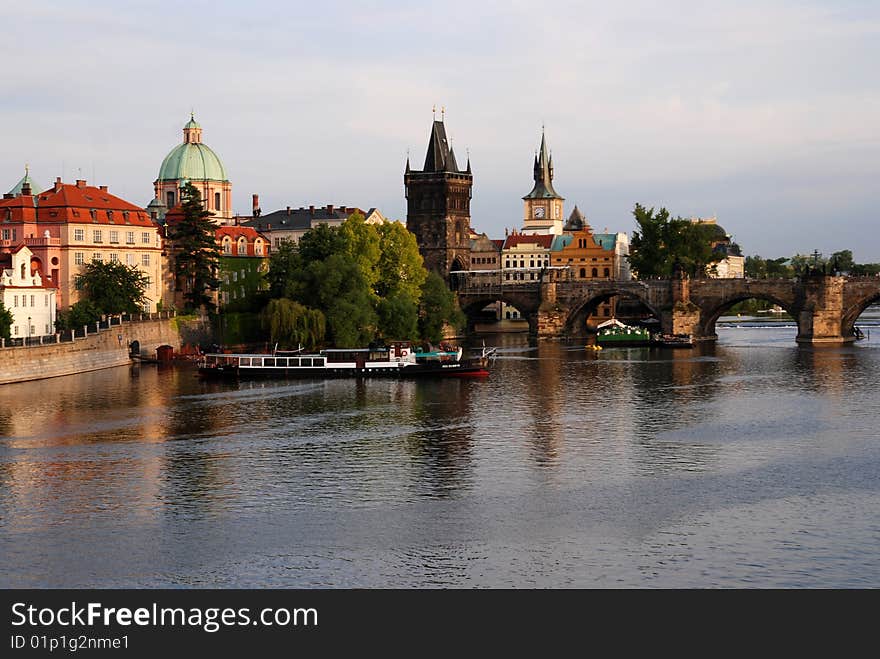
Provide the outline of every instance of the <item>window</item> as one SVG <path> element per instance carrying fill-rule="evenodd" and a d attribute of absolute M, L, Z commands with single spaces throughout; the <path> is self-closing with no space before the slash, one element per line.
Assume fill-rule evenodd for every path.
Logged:
<path fill-rule="evenodd" d="M 214 206 L 215 210 L 221 210 L 221 193 L 219 192 L 215 192 L 214 197 Z"/>
<path fill-rule="evenodd" d="M 35 306 L 35 295 L 30 295 L 30 306 L 33 307 Z"/>
<path fill-rule="evenodd" d="M 93 242 L 96 243 L 101 243 L 102 241 L 102 231 L 100 230 L 93 230 Z"/>
<path fill-rule="evenodd" d="M 609 276 L 610 278 L 610 269 L 606 267 L 605 269 L 604 267 L 604 277 L 608 278 Z"/>
<path fill-rule="evenodd" d="M 80 228 L 76 228 L 78 229 L 74 229 L 74 240 L 77 241 L 84 241 L 84 229 Z"/>
<path fill-rule="evenodd" d="M 115 231 L 111 230 L 110 233 L 110 243 L 118 243 L 119 241 L 119 236 L 118 231 Z"/>
<path fill-rule="evenodd" d="M 242 238 L 238 243 L 238 255 L 246 255 L 247 251 L 246 241 Z"/>
<path fill-rule="evenodd" d="M 226 254 L 231 254 L 232 252 L 231 245 L 231 241 L 227 238 L 225 238 L 223 242 L 223 253 Z"/>
<path fill-rule="evenodd" d="M 585 268 L 581 268 L 580 271 L 580 278 L 586 278 L 586 270 Z"/>
<path fill-rule="evenodd" d="M 233 282 L 237 282 L 238 280 L 238 274 L 237 272 L 233 272 L 232 275 L 232 280 Z"/>
<path fill-rule="evenodd" d="M 133 231 L 128 231 L 130 232 L 126 232 L 126 243 L 129 244 L 134 244 L 135 242 L 135 235 Z"/>
<path fill-rule="evenodd" d="M 135 260 L 134 259 L 134 255 L 130 253 L 126 253 L 126 265 L 130 266 L 134 265 Z"/>
<path fill-rule="evenodd" d="M 119 262 L 119 258 L 117 253 L 110 253 L 110 262 Z"/>
<path fill-rule="evenodd" d="M 112 210 L 108 210 L 106 211 L 108 220 L 111 222 L 113 221 L 113 212 Z"/>
<path fill-rule="evenodd" d="M 92 258 L 93 261 L 101 261 L 103 260 L 102 255 L 101 253 L 93 253 Z"/>
<path fill-rule="evenodd" d="M 150 244 L 150 234 L 147 232 L 142 232 L 142 243 L 145 244 Z"/>
<path fill-rule="evenodd" d="M 598 277 L 598 269 L 594 267 L 593 269 L 592 267 L 592 277 Z"/>
<path fill-rule="evenodd" d="M 75 265 L 82 265 L 84 262 L 84 253 L 82 252 L 76 252 L 74 253 Z"/>
<path fill-rule="evenodd" d="M 141 262 L 142 266 L 150 266 L 150 254 L 145 252 L 142 256 Z"/>
<path fill-rule="evenodd" d="M 16 337 L 19 333 L 19 328 L 16 324 L 16 326 L 14 326 L 14 334 Z"/>
<path fill-rule="evenodd" d="M 167 191 L 166 194 L 166 205 L 169 210 L 174 207 L 175 203 L 175 195 L 174 191 Z"/>
<path fill-rule="evenodd" d="M 261 256 L 263 255 L 263 245 L 262 241 L 256 241 L 255 244 L 255 251 L 256 255 Z"/>
<path fill-rule="evenodd" d="M 19 301 L 18 295 L 15 295 L 14 298 L 14 307 L 18 307 L 19 305 L 18 299 Z"/>
<path fill-rule="evenodd" d="M 49 295 L 47 294 L 45 295 L 44 296 L 44 306 L 48 307 L 49 303 Z"/>

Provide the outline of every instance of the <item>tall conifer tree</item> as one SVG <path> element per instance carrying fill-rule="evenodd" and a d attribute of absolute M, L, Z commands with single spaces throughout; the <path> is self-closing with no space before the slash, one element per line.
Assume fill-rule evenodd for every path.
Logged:
<path fill-rule="evenodd" d="M 217 274 L 220 252 L 215 239 L 216 226 L 209 218 L 214 214 L 204 209 L 198 189 L 189 182 L 181 189 L 181 203 L 182 217 L 177 223 L 168 226 L 168 238 L 173 242 L 174 256 L 174 271 L 178 284 L 178 288 L 182 287 L 188 308 L 195 310 L 201 308 L 211 312 L 216 306 L 210 291 L 216 291 L 220 284 Z"/>

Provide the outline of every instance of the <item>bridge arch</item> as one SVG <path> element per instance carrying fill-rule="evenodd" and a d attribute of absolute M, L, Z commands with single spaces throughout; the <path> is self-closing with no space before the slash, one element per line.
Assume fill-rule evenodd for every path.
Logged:
<path fill-rule="evenodd" d="M 536 315 L 540 300 L 534 296 L 519 295 L 515 292 L 503 292 L 499 294 L 476 295 L 470 294 L 465 297 L 459 297 L 461 309 L 467 320 L 467 329 L 470 334 L 473 330 L 480 313 L 486 306 L 498 302 L 515 307 L 522 314 L 522 319 L 528 321 L 530 333 L 535 333 L 537 320 Z"/>
<path fill-rule="evenodd" d="M 565 324 L 566 335 L 573 336 L 583 335 L 586 330 L 586 319 L 595 312 L 600 305 L 615 297 L 637 301 L 649 311 L 658 321 L 662 318 L 660 310 L 644 296 L 631 290 L 611 286 L 605 289 L 594 290 L 584 297 L 574 301 L 570 305 Z"/>
<path fill-rule="evenodd" d="M 708 306 L 701 306 L 700 335 L 705 338 L 717 337 L 716 328 L 716 322 L 722 315 L 736 304 L 750 299 L 765 300 L 784 309 L 793 319 L 798 327 L 798 336 L 801 336 L 800 317 L 800 310 L 788 300 L 770 293 L 755 291 L 746 291 L 741 293 L 728 296 L 719 301 L 714 301 Z"/>
<path fill-rule="evenodd" d="M 854 336 L 854 330 L 856 322 L 863 312 L 870 306 L 874 304 L 880 303 L 880 285 L 877 289 L 866 294 L 854 302 L 849 304 L 844 310 L 842 317 L 841 330 L 841 335 L 846 338 L 850 338 Z"/>

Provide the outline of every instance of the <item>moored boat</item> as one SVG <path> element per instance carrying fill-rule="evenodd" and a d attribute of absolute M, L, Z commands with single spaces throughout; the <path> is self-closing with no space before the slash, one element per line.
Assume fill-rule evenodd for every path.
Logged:
<path fill-rule="evenodd" d="M 623 347 L 646 346 L 651 344 L 651 333 L 645 328 L 629 326 L 613 318 L 597 326 L 596 343 L 601 347 L 607 347 L 616 346 Z"/>
<path fill-rule="evenodd" d="M 199 364 L 199 374 L 204 377 L 236 378 L 278 377 L 285 378 L 303 377 L 312 378 L 347 377 L 488 377 L 488 356 L 485 349 L 480 357 L 462 359 L 463 349 L 424 350 L 402 341 L 386 345 L 354 349 L 328 349 L 312 354 L 297 352 L 274 352 L 270 354 L 252 354 L 216 353 L 204 355 Z"/>
<path fill-rule="evenodd" d="M 693 348 L 693 338 L 689 335 L 679 334 L 677 335 L 664 334 L 660 335 L 656 335 L 653 341 L 654 345 L 666 348 Z"/>

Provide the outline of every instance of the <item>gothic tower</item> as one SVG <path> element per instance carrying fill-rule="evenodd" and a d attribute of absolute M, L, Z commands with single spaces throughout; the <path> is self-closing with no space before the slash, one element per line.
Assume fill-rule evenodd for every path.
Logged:
<path fill-rule="evenodd" d="M 407 229 L 415 235 L 427 269 L 436 272 L 448 281 L 450 271 L 470 269 L 470 203 L 473 182 L 469 158 L 465 171 L 459 170 L 453 150 L 449 148 L 443 121 L 434 120 L 423 170 L 413 170 L 407 157 L 404 180 L 407 203 Z"/>
<path fill-rule="evenodd" d="M 534 185 L 532 191 L 524 197 L 524 221 L 522 232 L 532 234 L 545 234 L 558 235 L 562 233 L 563 227 L 563 206 L 564 198 L 557 194 L 552 185 L 553 173 L 553 167 L 552 156 L 548 154 L 545 137 L 542 130 L 542 138 L 540 150 L 540 155 L 536 154 L 534 164 Z"/>

